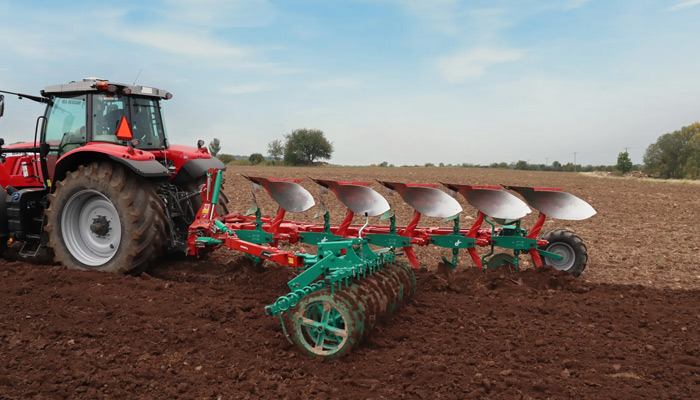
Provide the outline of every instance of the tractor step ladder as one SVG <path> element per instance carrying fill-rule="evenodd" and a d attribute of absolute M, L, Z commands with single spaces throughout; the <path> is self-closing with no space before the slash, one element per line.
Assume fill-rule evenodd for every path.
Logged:
<path fill-rule="evenodd" d="M 42 239 L 42 235 L 38 234 L 27 234 L 24 242 L 22 247 L 19 252 L 19 255 L 26 258 L 33 258 L 45 254 L 47 248 L 45 243 L 43 243 Z"/>

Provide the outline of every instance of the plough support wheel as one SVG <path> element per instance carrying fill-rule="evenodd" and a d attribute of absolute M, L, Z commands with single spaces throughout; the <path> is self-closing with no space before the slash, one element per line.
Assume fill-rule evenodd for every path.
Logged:
<path fill-rule="evenodd" d="M 547 246 L 541 249 L 562 256 L 562 260 L 558 260 L 548 257 L 543 257 L 543 261 L 544 265 L 549 265 L 558 270 L 565 271 L 574 276 L 579 276 L 586 267 L 588 259 L 587 247 L 579 236 L 570 230 L 562 229 L 557 229 L 546 232 L 541 238 L 549 242 Z"/>

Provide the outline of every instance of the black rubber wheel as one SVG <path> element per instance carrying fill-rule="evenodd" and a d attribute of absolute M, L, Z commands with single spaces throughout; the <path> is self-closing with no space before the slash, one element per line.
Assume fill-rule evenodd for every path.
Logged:
<path fill-rule="evenodd" d="M 137 274 L 143 271 L 161 254 L 166 236 L 165 227 L 165 216 L 161 202 L 152 183 L 110 162 L 94 163 L 87 166 L 80 166 L 76 171 L 68 172 L 64 180 L 56 182 L 55 190 L 49 197 L 49 207 L 46 211 L 47 222 L 45 229 L 49 236 L 48 246 L 53 250 L 55 261 L 74 269 Z"/>
<path fill-rule="evenodd" d="M 182 188 L 190 192 L 195 191 L 201 194 L 201 190 L 206 182 L 206 176 L 204 176 L 195 180 L 182 184 Z M 229 214 L 228 207 L 228 203 L 229 201 L 223 190 L 220 190 L 218 202 L 217 207 L 217 214 L 220 216 L 224 216 Z M 197 213 L 201 207 L 203 203 L 202 196 L 198 194 L 197 196 L 192 198 L 191 200 L 194 212 Z"/>
<path fill-rule="evenodd" d="M 543 257 L 543 264 L 551 266 L 558 270 L 565 271 L 574 276 L 578 276 L 583 272 L 586 267 L 588 259 L 587 247 L 579 236 L 570 230 L 562 229 L 557 229 L 547 232 L 540 238 L 549 241 L 547 246 L 541 249 L 563 256 L 562 260 L 555 260 L 548 257 Z"/>

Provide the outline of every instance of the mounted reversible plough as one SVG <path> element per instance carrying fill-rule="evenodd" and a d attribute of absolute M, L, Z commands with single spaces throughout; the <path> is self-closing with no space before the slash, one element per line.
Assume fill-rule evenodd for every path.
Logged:
<path fill-rule="evenodd" d="M 216 211 L 222 183 L 222 170 L 209 170 L 206 185 L 202 191 L 203 204 L 189 229 L 187 254 L 199 257 L 221 246 L 243 252 L 255 263 L 267 260 L 299 269 L 300 273 L 288 283 L 290 291 L 265 308 L 267 316 L 279 316 L 284 334 L 308 355 L 336 358 L 346 354 L 369 333 L 378 319 L 393 313 L 416 292 L 415 271 L 419 266 L 412 246 L 434 245 L 452 250 L 451 258 L 442 257 L 442 263 L 452 270 L 457 266 L 459 251 L 464 248 L 478 268 L 496 269 L 507 264 L 518 268 L 520 254 L 529 254 L 535 266 L 549 265 L 578 277 L 587 264 L 587 248 L 579 237 L 570 230 L 556 229 L 539 236 L 546 218 L 581 220 L 594 216 L 595 211 L 588 203 L 560 189 L 507 186 L 477 186 L 443 183 L 453 194 L 460 193 L 479 213 L 469 228 L 460 227 L 461 206 L 455 199 L 431 184 L 414 184 L 379 181 L 391 192 L 397 192 L 415 211 L 412 219 L 406 227 L 398 227 L 388 201 L 365 182 L 348 182 L 314 179 L 324 193 L 331 191 L 348 210 L 344 220 L 337 226 L 330 224 L 330 214 L 322 199 L 318 215 L 325 221 L 319 224 L 286 220 L 284 214 L 307 211 L 315 204 L 313 196 L 299 184 L 302 180 L 247 177 L 256 188 L 263 187 L 280 208 L 274 218 L 264 217 L 256 201 L 248 213 L 219 216 Z M 282 242 L 291 244 L 299 242 L 316 246 L 316 254 L 286 251 L 279 248 Z M 450 228 L 418 226 L 422 215 L 446 219 L 454 225 Z M 520 222 L 531 211 L 528 205 L 540 212 L 533 228 L 525 229 Z M 369 218 L 379 216 L 390 221 L 388 225 L 369 225 Z M 351 224 L 355 214 L 366 218 L 363 225 Z M 291 333 L 287 332 L 283 316 L 286 311 L 291 322 Z M 490 248 L 489 253 L 480 256 L 478 247 Z M 524 202 L 504 188 L 519 193 Z M 398 260 L 403 254 L 409 260 L 408 264 Z M 506 248 L 509 253 L 495 251 Z"/>

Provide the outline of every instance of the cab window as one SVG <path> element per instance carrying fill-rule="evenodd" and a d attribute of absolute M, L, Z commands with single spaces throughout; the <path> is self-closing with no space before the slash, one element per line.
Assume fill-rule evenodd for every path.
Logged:
<path fill-rule="evenodd" d="M 119 143 L 116 133 L 117 128 L 122 116 L 126 115 L 127 108 L 126 106 L 127 98 L 120 95 L 106 94 L 93 94 L 92 99 L 92 116 L 93 134 L 92 141 Z"/>
<path fill-rule="evenodd" d="M 160 116 L 159 104 L 157 100 L 144 98 L 132 98 L 131 105 L 132 130 L 134 138 L 138 139 L 140 143 L 137 147 L 143 149 L 150 149 L 159 148 L 164 145 L 164 131 Z"/>
<path fill-rule="evenodd" d="M 59 154 L 65 153 L 75 148 L 82 146 L 86 141 L 86 95 L 71 97 L 59 97 L 54 99 L 47 116 L 46 131 L 46 139 L 51 149 L 58 150 Z"/>

